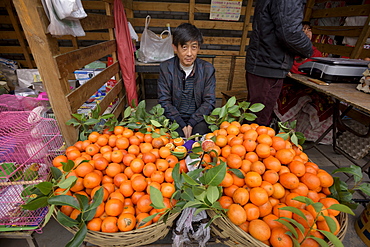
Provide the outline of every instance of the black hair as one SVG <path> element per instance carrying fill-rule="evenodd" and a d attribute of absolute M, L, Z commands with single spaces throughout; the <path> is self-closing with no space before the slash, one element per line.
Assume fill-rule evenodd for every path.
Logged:
<path fill-rule="evenodd" d="M 311 29 L 311 23 L 308 21 L 302 21 L 302 26 L 308 25 Z"/>
<path fill-rule="evenodd" d="M 177 26 L 173 32 L 173 43 L 176 47 L 180 44 L 181 46 L 186 44 L 187 42 L 192 41 L 197 41 L 199 45 L 200 46 L 203 42 L 203 36 L 200 30 L 195 26 L 189 23 L 183 23 L 178 26 L 178 28 Z"/>

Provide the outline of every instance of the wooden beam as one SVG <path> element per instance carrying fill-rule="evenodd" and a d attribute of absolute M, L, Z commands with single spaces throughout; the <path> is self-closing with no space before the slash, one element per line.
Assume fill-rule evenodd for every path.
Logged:
<path fill-rule="evenodd" d="M 92 78 L 86 83 L 82 85 L 78 88 L 67 95 L 68 100 L 71 107 L 71 112 L 76 113 L 78 108 L 88 99 L 102 86 L 113 76 L 119 71 L 119 63 L 117 62 L 105 69 L 101 72 Z"/>
<path fill-rule="evenodd" d="M 103 113 L 107 108 L 116 98 L 119 93 L 122 92 L 123 88 L 124 88 L 122 79 L 107 93 L 107 94 L 99 104 L 100 104 Z"/>
<path fill-rule="evenodd" d="M 320 51 L 324 53 L 326 53 L 338 55 L 347 57 L 351 57 L 350 56 L 354 48 L 352 47 L 336 45 L 327 44 L 317 43 L 314 42 L 313 45 Z"/>
<path fill-rule="evenodd" d="M 22 51 L 27 63 L 27 67 L 31 69 L 34 68 L 31 60 L 32 60 L 28 50 L 28 46 L 24 39 L 25 39 L 22 32 L 16 17 L 14 14 L 12 4 L 10 0 L 6 0 L 5 3 L 6 8 L 16 34 L 16 36 L 21 47 Z"/>
<path fill-rule="evenodd" d="M 315 5 L 315 0 L 308 0 L 306 4 L 306 7 L 304 15 L 303 21 L 309 21 L 311 18 L 312 13 L 314 5 Z"/>
<path fill-rule="evenodd" d="M 210 21 L 196 20 L 195 22 L 194 20 L 194 25 L 201 29 L 212 29 L 231 30 L 237 30 L 241 31 L 243 28 L 243 23 L 239 22 L 235 22 L 217 21 Z"/>
<path fill-rule="evenodd" d="M 55 59 L 61 77 L 59 78 L 65 77 L 70 73 L 76 70 L 81 68 L 86 65 L 103 57 L 110 54 L 116 50 L 116 42 L 113 40 L 111 40 L 87 47 L 76 50 L 56 56 Z"/>
<path fill-rule="evenodd" d="M 253 1 L 248 1 L 247 6 L 245 9 L 245 14 L 244 12 L 245 17 L 244 21 L 243 30 L 241 38 L 240 46 L 239 55 L 244 55 L 246 54 L 245 50 L 247 39 L 247 35 L 249 30 L 252 30 L 251 16 Z M 228 90 L 230 90 L 229 88 Z"/>
<path fill-rule="evenodd" d="M 189 8 L 188 12 L 189 16 L 189 23 L 194 25 L 194 18 L 195 4 L 195 0 L 190 0 Z"/>
<path fill-rule="evenodd" d="M 85 31 L 96 30 L 100 30 L 105 29 L 114 28 L 114 17 L 112 16 L 108 16 L 99 14 L 95 14 L 91 13 L 85 18 L 80 20 L 81 25 Z"/>
<path fill-rule="evenodd" d="M 43 29 L 44 23 L 42 23 L 43 18 L 39 14 L 38 7 L 42 7 L 40 1 L 36 0 L 13 0 L 14 5 L 21 23 L 29 45 L 31 49 L 39 71 L 43 81 L 48 83 L 44 83 L 49 99 L 53 109 L 59 109 L 54 111 L 55 116 L 67 146 L 72 145 L 78 138 L 77 131 L 73 126 L 69 126 L 65 124 L 71 117 L 71 109 L 68 107 L 69 105 L 65 95 L 70 91 L 69 84 L 67 79 L 61 80 L 60 81 L 57 66 L 53 57 L 53 53 L 57 48 L 53 47 L 56 43 L 56 39 L 53 39 L 50 35 L 46 35 Z"/>
<path fill-rule="evenodd" d="M 370 14 L 364 24 L 363 29 L 357 40 L 355 47 L 351 54 L 350 58 L 352 58 L 356 59 L 360 58 L 361 53 L 367 40 L 370 36 Z"/>
<path fill-rule="evenodd" d="M 331 35 L 344 36 L 353 37 L 357 37 L 361 34 L 363 27 L 364 26 L 313 26 L 312 29 L 312 33 L 315 34 Z"/>
<path fill-rule="evenodd" d="M 134 17 L 133 8 L 133 0 L 122 0 L 122 4 L 123 3 L 127 19 L 128 18 L 132 18 Z"/>
<path fill-rule="evenodd" d="M 152 2 L 142 2 L 134 1 L 133 4 L 133 10 L 138 11 L 159 11 L 164 12 L 162 11 L 181 12 L 187 12 L 189 7 L 189 3 L 166 3 L 156 2 L 155 4 Z"/>

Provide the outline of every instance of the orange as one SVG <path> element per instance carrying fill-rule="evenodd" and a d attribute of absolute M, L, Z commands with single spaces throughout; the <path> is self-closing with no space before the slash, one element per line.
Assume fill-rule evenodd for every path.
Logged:
<path fill-rule="evenodd" d="M 260 161 L 254 161 L 256 162 L 252 162 L 250 169 L 252 171 L 256 172 L 261 175 L 265 173 L 265 169 L 266 169 L 264 164 Z"/>
<path fill-rule="evenodd" d="M 250 171 L 250 169 L 252 162 L 246 159 L 242 160 L 242 166 L 240 168 L 242 171 L 246 173 Z"/>
<path fill-rule="evenodd" d="M 160 157 L 164 159 L 168 157 L 170 154 L 171 156 L 171 151 L 169 147 L 164 146 L 159 148 L 159 153 Z"/>
<path fill-rule="evenodd" d="M 89 144 L 86 148 L 85 152 L 90 155 L 92 156 L 98 153 L 100 150 L 99 146 L 98 146 L 95 144 Z M 67 156 L 68 158 L 68 153 Z"/>
<path fill-rule="evenodd" d="M 292 173 L 296 175 L 297 177 L 301 177 L 305 174 L 306 170 L 306 168 L 303 162 L 295 160 L 294 160 L 288 164 L 288 167 Z"/>
<path fill-rule="evenodd" d="M 152 220 L 149 221 L 145 223 L 144 224 L 143 219 L 144 219 L 150 216 L 148 213 L 139 213 L 136 217 L 137 222 L 136 224 L 136 228 L 139 229 L 147 226 L 151 224 L 152 224 Z"/>
<path fill-rule="evenodd" d="M 114 176 L 113 181 L 114 185 L 119 188 L 122 182 L 128 180 L 128 178 L 126 174 L 122 173 L 118 173 L 118 174 Z M 103 181 L 102 182 L 103 184 Z"/>
<path fill-rule="evenodd" d="M 241 178 L 236 175 L 232 172 L 231 171 L 232 178 L 233 176 L 233 184 L 237 185 L 239 187 L 243 187 L 245 184 L 245 179 L 244 181 L 245 176 L 245 172 L 239 169 L 237 170 L 241 171 L 239 172 L 243 174 L 243 178 Z"/>
<path fill-rule="evenodd" d="M 230 122 L 226 121 L 223 121 L 220 125 L 219 129 L 220 128 L 221 129 L 225 129 L 230 126 Z"/>
<path fill-rule="evenodd" d="M 137 202 L 136 206 L 138 210 L 145 213 L 149 212 L 149 211 L 154 208 L 151 205 L 152 202 L 150 198 L 150 195 L 146 194 L 141 197 L 140 198 Z"/>
<path fill-rule="evenodd" d="M 243 138 L 241 137 L 230 135 L 228 135 L 228 137 L 231 136 L 230 140 L 229 138 L 228 141 L 228 145 L 232 146 L 237 145 L 242 145 L 243 143 Z"/>
<path fill-rule="evenodd" d="M 273 214 L 277 216 L 278 217 L 283 217 L 292 218 L 293 213 L 289 211 L 281 209 L 280 208 L 288 206 L 284 203 L 279 203 L 273 207 Z"/>
<path fill-rule="evenodd" d="M 327 208 L 328 208 L 333 205 L 335 204 L 339 204 L 339 203 L 336 199 L 332 198 L 328 198 L 330 197 L 327 198 L 323 198 L 318 201 L 320 202 Z M 336 216 L 341 212 L 333 209 L 327 209 L 329 214 L 335 216 Z"/>
<path fill-rule="evenodd" d="M 239 188 L 235 190 L 232 197 L 234 202 L 234 203 L 241 204 L 239 205 L 244 206 L 249 200 L 249 193 L 247 189 L 243 188 Z"/>
<path fill-rule="evenodd" d="M 84 179 L 79 177 L 78 177 L 75 183 L 70 189 L 72 192 L 77 192 L 83 190 L 85 188 L 84 185 Z"/>
<path fill-rule="evenodd" d="M 65 155 L 60 155 L 56 157 L 55 157 L 52 162 L 53 166 L 56 167 L 61 167 L 63 165 L 62 162 L 67 163 L 68 159 Z"/>
<path fill-rule="evenodd" d="M 157 171 L 157 170 L 153 172 L 150 177 L 153 183 L 154 182 L 158 182 L 160 184 L 164 182 L 165 176 L 163 172 L 161 171 Z"/>
<path fill-rule="evenodd" d="M 87 173 L 83 180 L 83 183 L 84 187 L 89 189 L 90 188 L 92 189 L 100 185 L 100 183 L 102 179 L 98 174 L 94 172 Z"/>
<path fill-rule="evenodd" d="M 312 214 L 306 210 L 304 209 L 300 209 L 300 210 L 306 218 L 307 219 L 305 219 L 299 215 L 294 213 L 293 215 L 293 219 L 295 220 L 303 226 L 303 227 L 308 228 L 309 228 L 314 224 L 315 220 Z"/>
<path fill-rule="evenodd" d="M 112 152 L 113 150 L 111 146 L 105 145 L 106 146 L 101 146 L 99 151 L 100 151 L 101 154 L 104 154 L 106 152 Z"/>
<path fill-rule="evenodd" d="M 292 192 L 286 196 L 285 200 L 285 204 L 287 204 L 287 206 L 290 206 L 298 208 L 303 209 L 305 208 L 305 204 L 296 200 L 294 200 L 294 198 L 300 196 L 299 194 Z"/>
<path fill-rule="evenodd" d="M 259 160 L 259 156 L 254 152 L 250 152 L 246 153 L 244 158 L 247 160 L 251 161 L 252 162 L 258 161 Z"/>
<path fill-rule="evenodd" d="M 173 143 L 175 146 L 179 146 L 184 145 L 184 139 L 180 137 L 179 138 L 175 138 L 173 141 Z"/>
<path fill-rule="evenodd" d="M 123 155 L 124 156 L 122 151 L 120 150 L 114 150 L 116 151 L 112 151 L 111 156 L 111 161 L 115 163 L 121 163 L 123 159 Z"/>
<path fill-rule="evenodd" d="M 247 152 L 255 151 L 257 145 L 256 141 L 249 139 L 243 141 L 243 145 L 245 148 Z"/>
<path fill-rule="evenodd" d="M 79 164 L 75 170 L 75 171 L 77 175 L 77 176 L 81 177 L 85 177 L 86 175 L 87 174 L 93 171 L 94 171 L 94 167 L 87 162 L 86 162 Z"/>
<path fill-rule="evenodd" d="M 271 230 L 269 226 L 263 221 L 259 219 L 255 219 L 255 220 L 250 221 L 249 228 L 249 234 L 250 234 L 255 238 L 261 241 L 265 241 L 269 239 L 271 235 Z"/>
<path fill-rule="evenodd" d="M 276 227 L 271 230 L 271 234 L 270 241 L 271 246 L 276 247 L 293 247 L 293 242 L 290 236 L 286 234 L 287 230 L 285 228 L 281 227 Z"/>
<path fill-rule="evenodd" d="M 164 172 L 166 170 L 168 170 L 166 169 L 170 167 L 169 166 L 168 162 L 164 159 L 157 159 L 155 165 L 156 163 L 157 170 L 160 171 Z"/>
<path fill-rule="evenodd" d="M 243 207 L 238 204 L 236 204 L 234 203 L 229 206 L 227 213 L 227 215 L 231 222 L 235 224 L 236 225 L 240 225 L 246 221 L 247 217 L 246 213 Z"/>
<path fill-rule="evenodd" d="M 170 198 L 171 198 L 171 197 L 176 190 L 174 185 L 170 183 L 162 183 L 161 186 L 161 190 L 160 190 L 163 196 L 163 197 Z"/>
<path fill-rule="evenodd" d="M 229 154 L 226 160 L 228 166 L 231 168 L 237 169 L 241 167 L 242 163 L 242 159 L 239 155 L 231 153 L 232 154 Z"/>
<path fill-rule="evenodd" d="M 76 148 L 76 150 L 67 151 L 66 154 L 66 155 L 69 160 L 74 160 L 81 156 L 81 152 Z"/>
<path fill-rule="evenodd" d="M 230 185 L 232 186 L 227 187 L 223 187 L 223 194 L 232 198 L 233 194 L 235 191 L 235 190 L 239 188 L 240 187 L 234 184 Z"/>
<path fill-rule="evenodd" d="M 262 175 L 263 180 L 269 182 L 269 183 L 274 184 L 278 182 L 279 181 L 279 177 L 278 173 L 274 170 L 266 170 L 268 171 L 264 172 L 263 177 Z"/>
<path fill-rule="evenodd" d="M 90 133 L 88 137 L 88 140 L 92 142 L 93 143 L 97 141 L 99 136 L 101 135 L 97 132 L 95 130 L 94 132 Z"/>
<path fill-rule="evenodd" d="M 223 180 L 220 184 L 220 186 L 224 187 L 228 187 L 232 185 L 233 185 L 234 182 L 233 177 L 230 173 L 226 173 L 224 178 Z"/>
<path fill-rule="evenodd" d="M 121 214 L 124 206 L 122 201 L 118 199 L 109 199 L 105 204 L 105 212 L 106 212 L 108 216 L 117 216 Z"/>
<path fill-rule="evenodd" d="M 104 232 L 111 233 L 118 232 L 118 228 L 117 224 L 118 220 L 117 217 L 107 216 L 102 222 L 101 227 L 101 231 Z"/>
<path fill-rule="evenodd" d="M 277 183 L 273 184 L 273 189 L 274 191 L 272 195 L 271 196 L 276 199 L 280 199 L 284 197 L 285 193 L 285 189 L 284 186 L 281 185 L 281 183 Z"/>
<path fill-rule="evenodd" d="M 270 146 L 264 143 L 259 143 L 256 147 L 255 151 L 260 158 L 266 158 L 270 156 Z"/>
<path fill-rule="evenodd" d="M 101 229 L 102 220 L 99 218 L 94 218 L 88 222 L 87 225 L 87 229 L 94 231 L 100 231 Z"/>
<path fill-rule="evenodd" d="M 161 188 L 161 184 L 160 184 L 156 182 L 152 182 L 148 183 L 148 185 L 146 191 L 147 194 L 150 194 L 150 187 L 153 187 L 159 190 L 160 192 Z"/>
<path fill-rule="evenodd" d="M 216 138 L 215 144 L 220 147 L 222 148 L 223 147 L 227 145 L 228 141 L 227 137 L 224 135 L 217 135 Z"/>
<path fill-rule="evenodd" d="M 108 140 L 109 140 L 107 136 L 103 135 L 100 135 L 96 141 L 95 143 L 102 147 L 103 146 L 104 146 L 108 144 Z"/>
<path fill-rule="evenodd" d="M 122 135 L 123 131 L 124 131 L 125 127 L 121 126 L 115 126 L 113 131 L 115 135 Z"/>
<path fill-rule="evenodd" d="M 169 183 L 172 183 L 174 180 L 172 176 L 173 168 L 169 167 L 171 168 L 167 168 L 164 173 L 165 177 L 165 181 Z M 235 179 L 234 180 L 235 182 Z"/>
<path fill-rule="evenodd" d="M 317 218 L 317 221 L 321 221 L 325 220 L 324 216 L 329 216 L 328 210 L 327 210 L 325 206 L 323 206 L 321 211 L 318 213 L 312 205 L 307 205 L 306 208 L 307 211 L 311 213 L 314 218 Z"/>
<path fill-rule="evenodd" d="M 241 144 L 234 144 L 236 145 L 232 145 L 231 148 L 230 153 L 232 154 L 236 154 L 241 157 L 244 157 L 246 153 L 246 151 L 245 147 Z"/>
<path fill-rule="evenodd" d="M 62 207 L 61 205 L 60 211 L 65 214 L 65 215 L 70 216 L 72 212 L 74 209 L 73 207 L 67 205 L 63 205 Z"/>
<path fill-rule="evenodd" d="M 164 159 L 169 163 L 169 167 L 174 168 L 175 166 L 178 162 L 178 158 L 175 156 L 171 154 L 171 155 L 168 156 Z"/>
<path fill-rule="evenodd" d="M 317 226 L 318 229 L 331 232 L 330 229 L 325 220 L 323 221 L 318 221 L 316 222 Z M 336 224 L 336 228 L 333 233 L 335 235 L 337 235 L 340 229 L 340 225 L 337 219 L 333 215 L 329 214 L 329 217 L 334 220 L 335 224 Z"/>
<path fill-rule="evenodd" d="M 300 179 L 300 181 L 306 185 L 310 190 L 314 190 L 318 188 L 320 185 L 321 184 L 320 181 L 319 177 L 316 175 L 311 173 L 307 173 L 307 171 Z"/>
<path fill-rule="evenodd" d="M 233 199 L 229 196 L 224 196 L 226 195 L 222 196 L 221 196 L 218 201 L 219 201 L 220 205 L 225 209 L 227 209 L 231 206 L 230 205 L 234 203 Z"/>
<path fill-rule="evenodd" d="M 260 217 L 263 217 L 267 215 L 272 213 L 272 207 L 273 207 L 270 201 L 268 200 L 267 202 L 259 206 L 258 207 L 260 215 Z"/>
<path fill-rule="evenodd" d="M 231 147 L 229 145 L 225 145 L 227 146 L 222 147 L 221 152 L 222 157 L 227 158 L 228 158 L 229 154 L 230 156 L 231 151 Z"/>
<path fill-rule="evenodd" d="M 132 189 L 132 184 L 131 180 L 125 180 L 127 181 L 123 181 L 120 186 L 119 190 L 124 197 L 130 197 L 134 192 L 133 187 Z"/>
<path fill-rule="evenodd" d="M 280 179 L 279 180 L 280 182 L 285 188 L 290 189 L 294 189 L 298 187 L 299 185 L 299 180 L 297 176 L 295 174 L 291 173 L 284 173 L 280 175 Z"/>
<path fill-rule="evenodd" d="M 130 231 L 134 229 L 136 225 L 136 219 L 134 215 L 129 213 L 124 213 L 119 216 L 117 223 L 118 223 L 118 227 L 121 232 L 125 232 Z"/>
<path fill-rule="evenodd" d="M 124 202 L 124 198 L 125 199 L 123 195 L 121 194 L 119 190 L 117 190 L 109 194 L 108 200 L 115 199 L 122 200 L 120 201 Z"/>
<path fill-rule="evenodd" d="M 280 217 L 277 217 L 277 216 L 273 214 L 269 214 L 265 216 L 261 219 L 268 224 L 271 229 L 275 228 L 276 227 L 283 227 L 282 223 L 281 223 L 277 221 L 276 220 Z"/>
<path fill-rule="evenodd" d="M 257 219 L 260 217 L 260 213 L 259 208 L 255 205 L 251 203 L 248 203 L 243 206 L 245 207 L 243 207 L 246 212 L 247 217 L 247 221 L 249 221 Z"/>
<path fill-rule="evenodd" d="M 263 180 L 260 187 L 264 189 L 265 189 L 268 194 L 268 196 L 272 196 L 273 192 L 274 194 L 274 189 L 273 185 L 270 182 L 264 181 Z"/>
<path fill-rule="evenodd" d="M 247 130 L 243 135 L 243 139 L 245 139 L 243 140 L 250 139 L 254 141 L 256 141 L 258 136 L 258 132 L 257 134 L 256 130 L 252 129 Z"/>
<path fill-rule="evenodd" d="M 230 135 L 238 135 L 240 132 L 239 127 L 235 126 L 234 124 L 230 124 L 226 129 L 227 133 Z"/>
<path fill-rule="evenodd" d="M 144 165 L 145 165 L 143 160 L 138 158 L 133 159 L 130 163 L 130 166 L 131 170 L 135 173 L 141 173 L 143 171 Z"/>
<path fill-rule="evenodd" d="M 73 209 L 73 211 L 71 213 L 69 217 L 73 219 L 77 219 L 77 218 L 81 212 L 82 211 L 80 211 L 77 209 Z"/>
<path fill-rule="evenodd" d="M 245 176 L 245 182 L 248 187 L 257 187 L 261 185 L 262 183 L 262 178 L 260 174 L 256 172 L 250 171 L 251 172 L 247 172 Z"/>
<path fill-rule="evenodd" d="M 110 163 L 106 168 L 105 170 L 106 174 L 107 175 L 113 178 L 118 174 L 121 173 L 121 166 L 119 164 L 115 163 Z"/>
<path fill-rule="evenodd" d="M 157 148 L 158 149 L 165 145 L 163 139 L 159 137 L 155 137 L 157 138 L 153 138 L 152 143 L 153 148 Z"/>
<path fill-rule="evenodd" d="M 284 148 L 286 149 L 281 149 L 276 152 L 275 156 L 281 163 L 282 164 L 288 164 L 293 161 L 295 154 L 290 151 L 291 150 Z"/>
<path fill-rule="evenodd" d="M 140 192 L 145 191 L 148 184 L 144 176 L 138 176 L 136 177 L 131 180 L 132 182 L 132 188 L 136 191 Z"/>
<path fill-rule="evenodd" d="M 334 181 L 333 177 L 327 172 L 325 171 L 321 171 L 317 173 L 317 176 L 320 180 L 320 186 L 325 187 L 331 187 L 333 185 Z"/>
<path fill-rule="evenodd" d="M 272 142 L 272 138 L 266 133 L 267 134 L 260 134 L 257 138 L 257 142 L 260 144 L 265 144 L 269 146 L 271 146 L 273 141 Z"/>
<path fill-rule="evenodd" d="M 103 157 L 100 157 L 96 159 L 94 164 L 95 168 L 95 169 L 100 170 L 105 170 L 109 163 L 107 159 Z"/>
<path fill-rule="evenodd" d="M 139 156 L 140 150 L 140 149 L 138 145 L 130 145 L 127 150 L 127 151 L 129 154 L 133 154 L 137 156 L 138 154 Z"/>
<path fill-rule="evenodd" d="M 267 202 L 268 200 L 268 196 L 267 191 L 260 187 L 255 187 L 251 189 L 249 193 L 250 193 L 250 201 L 254 204 L 258 206 L 260 206 Z"/>

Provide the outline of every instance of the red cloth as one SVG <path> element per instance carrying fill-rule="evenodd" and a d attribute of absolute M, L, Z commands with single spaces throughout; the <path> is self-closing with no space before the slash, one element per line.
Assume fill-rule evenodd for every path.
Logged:
<path fill-rule="evenodd" d="M 305 63 L 310 61 L 314 61 L 313 60 L 309 58 L 303 61 L 304 62 L 299 63 L 295 61 L 294 62 L 292 67 L 290 71 L 291 73 L 300 74 L 307 74 L 302 72 L 301 72 L 298 70 L 299 66 L 300 66 Z M 316 47 L 312 46 L 313 51 L 313 55 L 310 57 L 320 57 L 324 56 L 322 54 Z"/>
<path fill-rule="evenodd" d="M 114 0 L 114 10 L 115 30 L 118 58 L 126 91 L 127 98 L 128 104 L 132 106 L 132 100 L 137 106 L 138 98 L 136 89 L 135 72 L 135 61 L 133 48 L 127 21 L 125 13 L 123 4 L 121 0 Z"/>

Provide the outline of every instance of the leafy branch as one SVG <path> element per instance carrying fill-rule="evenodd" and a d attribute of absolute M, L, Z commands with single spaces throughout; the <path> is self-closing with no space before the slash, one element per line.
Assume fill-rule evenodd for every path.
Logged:
<path fill-rule="evenodd" d="M 98 206 L 103 202 L 103 189 L 101 188 L 95 193 L 93 198 L 90 202 L 86 196 L 75 193 L 75 197 L 66 195 L 70 188 L 77 182 L 77 176 L 67 176 L 74 167 L 75 163 L 69 159 L 67 163 L 62 162 L 65 173 L 55 167 L 51 167 L 52 178 L 50 182 L 42 182 L 36 185 L 33 185 L 25 188 L 21 194 L 22 197 L 26 198 L 26 204 L 22 205 L 23 208 L 29 210 L 36 210 L 40 208 L 48 206 L 49 210 L 45 218 L 44 226 L 48 223 L 54 211 L 56 206 L 61 206 L 66 205 L 71 207 L 80 211 L 80 213 L 76 219 L 73 219 L 58 210 L 56 217 L 61 224 L 67 227 L 76 227 L 79 229 L 72 239 L 68 242 L 67 247 L 77 246 L 81 245 L 87 233 L 87 222 L 93 219 Z M 61 194 L 56 193 L 57 189 L 65 190 Z"/>
<path fill-rule="evenodd" d="M 360 166 L 352 165 L 349 167 L 343 167 L 335 170 L 331 173 L 335 174 L 339 172 L 343 172 L 352 175 L 355 183 L 352 188 L 349 188 L 348 184 L 341 180 L 337 177 L 334 177 L 334 184 L 330 188 L 331 196 L 336 199 L 342 204 L 344 204 L 353 209 L 356 209 L 359 204 L 353 201 L 353 195 L 356 191 L 360 191 L 369 196 L 370 196 L 370 184 L 365 182 L 363 184 L 363 174 Z"/>
<path fill-rule="evenodd" d="M 296 146 L 301 145 L 305 142 L 306 139 L 303 133 L 295 131 L 297 123 L 297 120 L 295 120 L 291 122 L 287 122 L 281 123 L 283 122 L 278 122 L 279 129 L 281 133 L 280 133 L 275 136 L 279 136 L 286 140 L 289 138 L 290 138 L 291 142 L 296 145 Z"/>
<path fill-rule="evenodd" d="M 315 230 L 319 232 L 325 236 L 328 240 L 332 242 L 334 246 L 340 247 L 344 247 L 342 243 L 339 239 L 334 233 L 334 232 L 338 231 L 336 222 L 331 217 L 324 214 L 323 211 L 329 209 L 338 210 L 338 211 L 354 215 L 353 211 L 345 205 L 339 204 L 332 204 L 329 208 L 325 209 L 322 203 L 318 202 L 314 202 L 309 198 L 303 196 L 299 196 L 292 199 L 306 204 L 306 207 L 311 205 L 317 214 L 312 223 L 308 225 L 307 231 L 304 226 L 296 220 L 291 218 L 285 217 L 281 217 L 276 220 L 285 226 L 289 229 L 286 234 L 290 236 L 292 240 L 295 247 L 299 247 L 305 240 L 309 238 L 313 239 L 318 242 L 322 246 L 329 246 L 326 241 L 311 234 L 311 232 Z M 302 218 L 305 222 L 309 222 L 307 218 L 301 210 L 295 207 L 287 206 L 279 208 L 279 210 L 284 210 L 289 211 L 298 216 Z M 319 217 L 323 217 L 329 227 L 330 231 L 321 230 L 316 228 L 316 222 L 318 221 Z M 300 242 L 299 237 L 298 230 L 303 238 Z"/>
<path fill-rule="evenodd" d="M 220 108 L 215 108 L 209 116 L 204 115 L 204 119 L 210 126 L 211 131 L 218 129 L 222 122 L 226 121 L 229 122 L 237 121 L 241 123 L 245 120 L 249 121 L 253 121 L 258 117 L 254 113 L 261 111 L 265 107 L 263 104 L 259 103 L 252 104 L 248 102 L 243 101 L 236 104 L 236 97 L 234 96 L 229 99 L 225 105 Z"/>

